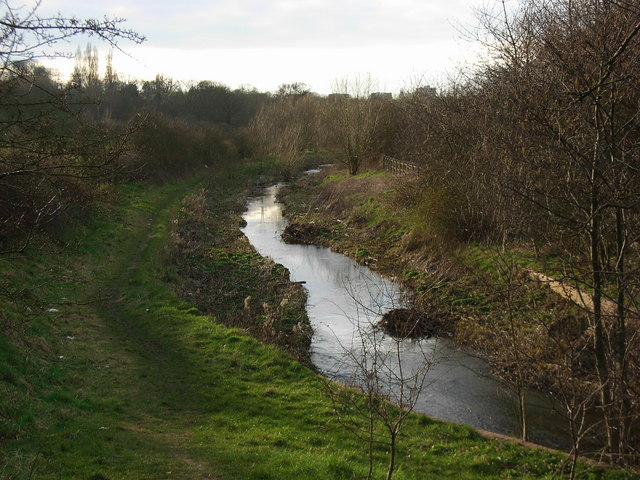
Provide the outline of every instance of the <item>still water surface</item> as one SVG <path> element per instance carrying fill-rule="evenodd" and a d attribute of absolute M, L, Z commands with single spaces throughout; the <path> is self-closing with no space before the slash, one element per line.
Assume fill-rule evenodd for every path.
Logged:
<path fill-rule="evenodd" d="M 281 234 L 287 224 L 276 196 L 279 185 L 264 189 L 262 196 L 249 199 L 248 209 L 243 216 L 247 223 L 243 231 L 258 252 L 285 266 L 290 272 L 292 281 L 304 281 L 308 292 L 307 312 L 314 330 L 312 345 L 312 362 L 327 376 L 349 383 L 359 371 L 355 364 L 363 344 L 370 345 L 373 337 L 380 351 L 393 354 L 397 343 L 370 328 L 383 313 L 404 304 L 401 291 L 397 285 L 345 256 L 323 247 L 285 244 L 281 239 Z M 518 435 L 517 407 L 512 393 L 489 373 L 487 362 L 478 356 L 457 348 L 450 340 L 433 338 L 419 341 L 405 341 L 400 345 L 402 366 L 405 373 L 418 369 L 428 361 L 429 367 L 425 383 L 415 408 L 419 411 L 437 418 L 509 435 Z M 528 399 L 530 439 L 535 442 L 556 447 L 564 445 L 563 422 L 542 396 L 531 392 Z"/>

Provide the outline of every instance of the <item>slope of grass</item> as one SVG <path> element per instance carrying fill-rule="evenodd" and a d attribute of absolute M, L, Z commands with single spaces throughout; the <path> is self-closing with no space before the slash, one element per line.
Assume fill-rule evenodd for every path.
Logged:
<path fill-rule="evenodd" d="M 55 253 L 55 246 L 0 260 L 3 287 L 0 343 L 0 479 L 224 479 L 365 478 L 367 469 L 366 445 L 341 427 L 335 419 L 322 382 L 315 373 L 273 347 L 262 345 L 240 330 L 226 328 L 176 296 L 166 279 L 166 252 L 172 220 L 177 216 L 181 200 L 204 182 L 195 180 L 161 187 L 139 184 L 119 188 L 119 200 L 97 212 L 75 247 Z M 417 415 L 410 418 L 400 440 L 397 479 L 549 478 L 557 470 L 563 458 L 545 451 L 524 449 L 509 443 L 483 439 L 471 429 L 438 422 Z M 374 452 L 376 478 L 383 478 L 388 450 L 381 444 Z M 612 471 L 591 471 L 588 478 L 633 478 L 632 474 Z M 247 181 L 240 171 L 231 176 L 220 174 L 213 183 Z"/>

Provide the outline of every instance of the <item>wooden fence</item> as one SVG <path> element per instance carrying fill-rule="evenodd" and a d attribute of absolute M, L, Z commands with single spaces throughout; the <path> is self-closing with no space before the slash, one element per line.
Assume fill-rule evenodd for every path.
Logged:
<path fill-rule="evenodd" d="M 400 160 L 383 154 L 383 166 L 384 170 L 394 174 L 406 174 L 410 173 L 415 175 L 419 175 L 423 168 L 418 165 L 410 162 Z"/>

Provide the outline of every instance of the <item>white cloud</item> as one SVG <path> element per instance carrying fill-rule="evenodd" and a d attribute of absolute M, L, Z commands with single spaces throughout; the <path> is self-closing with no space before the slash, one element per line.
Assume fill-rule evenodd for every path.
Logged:
<path fill-rule="evenodd" d="M 127 26 L 148 37 L 148 42 L 141 47 L 122 46 L 139 61 L 120 59 L 133 76 L 148 78 L 160 72 L 178 79 L 211 79 L 234 85 L 251 83 L 262 89 L 273 89 L 283 82 L 302 81 L 326 93 L 332 80 L 355 72 L 370 73 L 397 90 L 403 78 L 427 75 L 431 78 L 447 68 L 452 59 L 464 58 L 468 53 L 468 45 L 460 48 L 455 23 L 468 24 L 472 15 L 470 1 L 478 5 L 485 0 L 195 0 L 181 2 L 170 0 L 113 0 L 109 2 L 74 0 L 44 0 L 42 10 L 81 17 L 101 17 L 105 15 L 128 18 Z"/>
<path fill-rule="evenodd" d="M 311 46 L 316 47 L 379 44 L 413 44 L 434 41 L 437 37 L 455 35 L 450 22 L 469 17 L 470 9 L 465 0 L 326 0 L 217 0 L 213 1 L 195 0 L 180 2 L 172 0 L 114 0 L 108 3 L 76 0 L 45 0 L 42 9 L 81 16 L 100 16 L 104 14 L 128 18 L 130 26 L 148 37 L 150 44 L 154 46 L 194 48 L 255 47 Z"/>

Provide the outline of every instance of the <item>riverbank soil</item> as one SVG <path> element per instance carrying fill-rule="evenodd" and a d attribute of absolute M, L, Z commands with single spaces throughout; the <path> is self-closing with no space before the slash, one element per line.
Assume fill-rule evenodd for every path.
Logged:
<path fill-rule="evenodd" d="M 238 232 L 240 194 L 254 176 L 263 173 L 251 165 L 165 186 L 142 183 L 117 186 L 107 201 L 95 207 L 88 225 L 66 235 L 66 246 L 46 238 L 36 238 L 27 252 L 0 257 L 0 479 L 213 479 L 364 478 L 368 469 L 368 445 L 336 421 L 323 379 L 295 358 L 297 350 L 286 347 L 296 325 L 305 323 L 297 287 L 287 285 L 287 274 L 278 266 L 256 255 Z M 562 469 L 564 455 L 518 447 L 506 442 L 486 440 L 471 429 L 411 415 L 399 439 L 395 479 L 449 479 L 548 478 Z M 581 466 L 581 474 L 594 479 L 633 479 L 633 473 Z M 388 449 L 383 441 L 372 448 L 375 478 L 385 475 Z M 250 336 L 263 329 L 268 346 Z"/>

